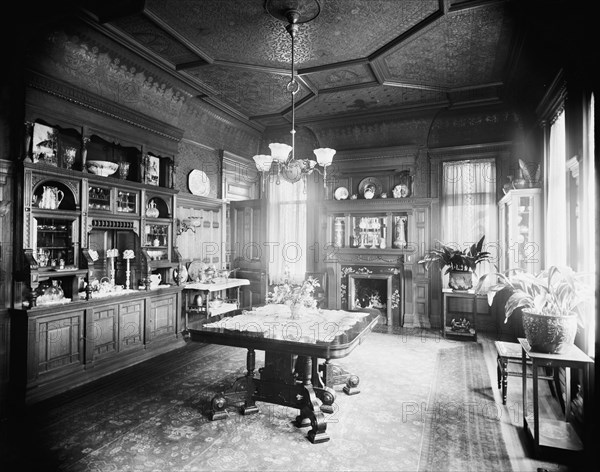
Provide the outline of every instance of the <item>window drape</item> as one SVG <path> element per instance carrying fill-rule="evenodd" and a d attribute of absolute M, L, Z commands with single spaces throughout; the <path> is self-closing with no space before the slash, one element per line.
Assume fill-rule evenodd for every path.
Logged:
<path fill-rule="evenodd" d="M 495 159 L 482 159 L 478 160 L 452 161 L 443 163 L 442 196 L 441 211 L 442 219 L 441 223 L 443 243 L 462 249 L 467 248 L 485 235 L 484 248 L 492 254 L 492 264 L 496 256 L 497 238 L 496 172 Z M 477 267 L 477 275 L 481 275 L 493 269 L 489 263 L 484 262 Z"/>
<path fill-rule="evenodd" d="M 587 104 L 585 120 L 585 128 L 586 134 L 583 153 L 580 184 L 582 188 L 579 204 L 581 209 L 580 214 L 580 245 L 578 253 L 578 271 L 591 274 L 590 281 L 591 285 L 596 287 L 597 267 L 596 240 L 597 236 L 596 229 L 596 205 L 597 193 L 594 155 L 595 157 L 595 99 L 592 93 Z M 597 295 L 588 307 L 587 340 L 587 354 L 594 357 L 596 327 L 598 304 L 597 306 Z"/>
<path fill-rule="evenodd" d="M 567 175 L 566 162 L 566 142 L 565 117 L 564 110 L 561 110 L 550 129 L 547 156 L 546 190 L 547 188 L 545 231 L 545 268 L 552 265 L 563 266 L 567 265 L 567 196 L 566 179 Z"/>
<path fill-rule="evenodd" d="M 304 186 L 300 183 L 293 184 L 281 178 L 279 185 L 275 182 L 270 182 L 268 192 L 267 233 L 269 249 L 269 258 L 268 271 L 270 284 L 278 284 L 287 281 L 291 283 L 301 283 L 305 277 L 307 262 L 307 235 L 306 231 L 307 215 L 307 197 L 304 191 Z"/>

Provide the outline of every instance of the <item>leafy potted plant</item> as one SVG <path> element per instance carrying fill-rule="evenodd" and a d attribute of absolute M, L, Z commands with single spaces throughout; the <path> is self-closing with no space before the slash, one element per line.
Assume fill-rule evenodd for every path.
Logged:
<path fill-rule="evenodd" d="M 549 353 L 560 353 L 573 343 L 577 332 L 578 321 L 585 324 L 582 314 L 582 305 L 593 300 L 594 292 L 592 286 L 585 281 L 589 274 L 576 273 L 569 267 L 552 266 L 535 275 L 519 269 L 513 269 L 504 274 L 496 272 L 482 276 L 475 291 L 480 291 L 485 279 L 489 276 L 496 276 L 499 282 L 488 289 L 488 301 L 491 306 L 495 294 L 508 286 L 512 292 L 505 304 L 505 323 L 517 309 L 521 309 L 523 316 L 523 328 L 527 339 L 533 351 Z"/>
<path fill-rule="evenodd" d="M 455 290 L 470 290 L 473 286 L 473 274 L 477 265 L 490 259 L 490 253 L 483 250 L 484 234 L 478 242 L 465 249 L 460 250 L 438 241 L 440 248 L 430 250 L 428 254 L 417 263 L 424 265 L 427 271 L 434 264 L 440 266 L 440 270 L 447 266 L 446 274 L 449 274 L 449 287 Z"/>

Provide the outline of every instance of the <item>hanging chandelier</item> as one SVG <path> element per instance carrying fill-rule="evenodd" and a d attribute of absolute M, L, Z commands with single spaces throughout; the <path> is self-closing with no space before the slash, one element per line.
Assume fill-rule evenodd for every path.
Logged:
<path fill-rule="evenodd" d="M 321 172 L 317 165 L 323 167 L 323 184 L 326 188 L 326 177 L 327 167 L 332 164 L 336 150 L 329 148 L 319 148 L 313 150 L 317 160 L 309 159 L 297 159 L 295 153 L 295 95 L 300 89 L 300 85 L 296 79 L 294 63 L 294 42 L 299 30 L 299 25 L 313 20 L 320 14 L 320 5 L 319 0 L 266 0 L 265 8 L 270 15 L 279 20 L 287 22 L 285 27 L 291 38 L 291 78 L 285 90 L 290 93 L 291 103 L 291 146 L 285 143 L 274 143 L 268 144 L 272 154 L 261 154 L 253 156 L 257 170 L 263 174 L 263 187 L 265 177 L 269 175 L 273 162 L 277 168 L 277 184 L 282 173 L 291 182 L 303 181 L 314 171 Z"/>

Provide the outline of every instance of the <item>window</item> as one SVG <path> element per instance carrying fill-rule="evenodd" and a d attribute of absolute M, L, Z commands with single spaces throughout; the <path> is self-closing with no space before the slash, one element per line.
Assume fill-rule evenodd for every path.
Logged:
<path fill-rule="evenodd" d="M 564 111 L 560 110 L 550 128 L 546 160 L 546 187 L 547 191 L 546 204 L 545 233 L 545 268 L 552 265 L 563 266 L 567 265 L 567 202 L 566 179 L 566 141 L 565 118 Z"/>
<path fill-rule="evenodd" d="M 485 243 L 486 251 L 497 242 L 496 172 L 495 160 L 490 159 L 472 160 L 443 162 L 442 197 L 441 209 L 442 219 L 441 223 L 443 243 L 462 249 L 467 247 L 476 242 L 485 234 Z M 480 275 L 492 270 L 488 263 L 484 263 L 477 267 Z"/>
<path fill-rule="evenodd" d="M 299 283 L 304 281 L 307 263 L 307 196 L 301 183 L 294 184 L 282 179 L 279 183 L 273 182 L 269 184 L 267 237 L 270 248 L 268 270 L 270 284 L 283 282 L 287 279 L 290 283 Z"/>

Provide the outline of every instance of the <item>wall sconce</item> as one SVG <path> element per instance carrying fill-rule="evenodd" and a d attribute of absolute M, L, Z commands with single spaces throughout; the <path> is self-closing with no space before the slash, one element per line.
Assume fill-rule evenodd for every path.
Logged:
<path fill-rule="evenodd" d="M 195 232 L 196 228 L 202 225 L 202 221 L 203 217 L 190 217 L 178 220 L 178 225 L 177 236 L 189 230 L 192 230 L 192 232 Z"/>

